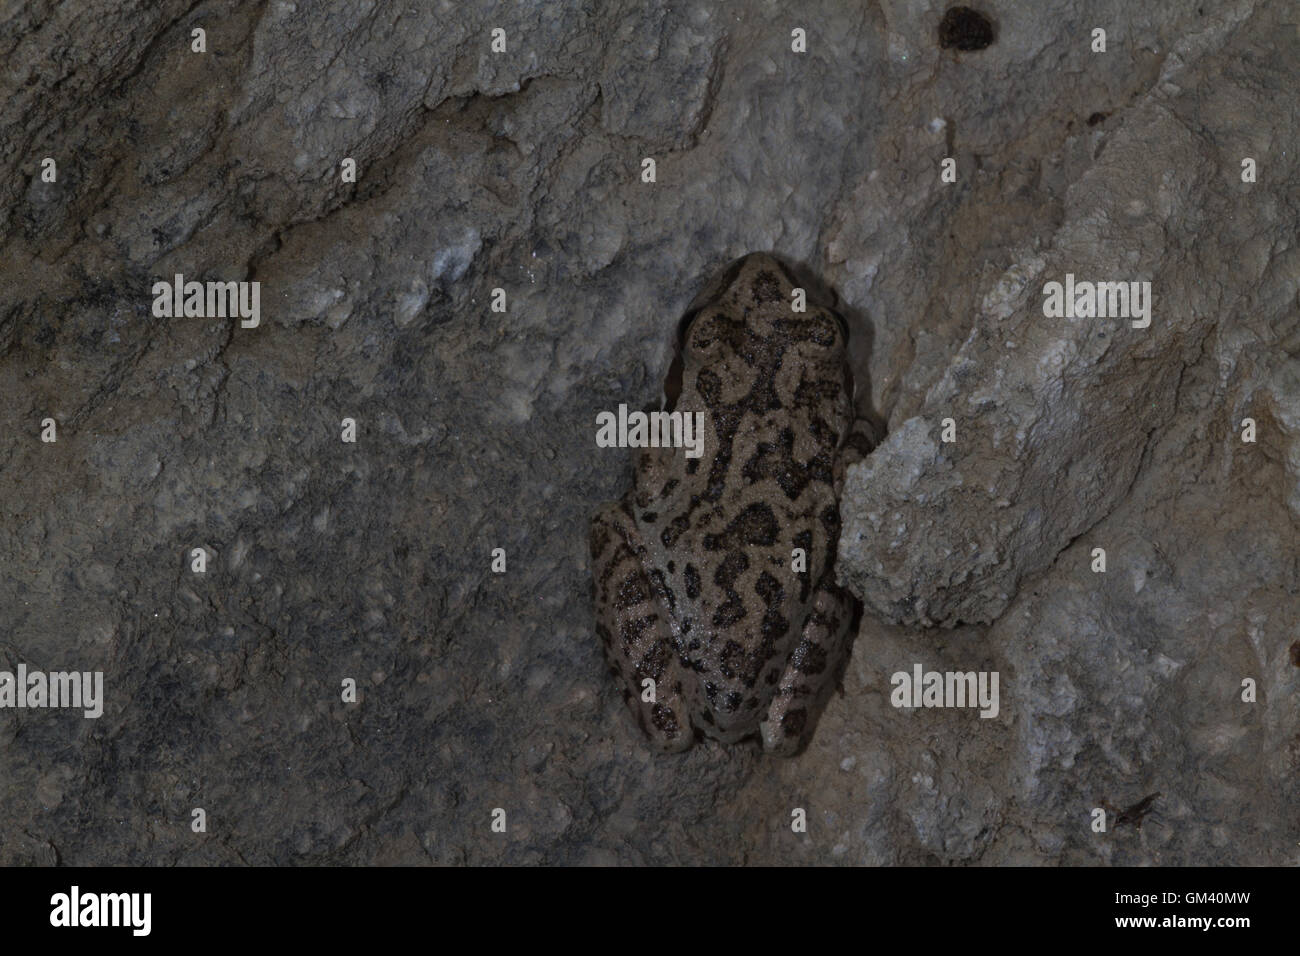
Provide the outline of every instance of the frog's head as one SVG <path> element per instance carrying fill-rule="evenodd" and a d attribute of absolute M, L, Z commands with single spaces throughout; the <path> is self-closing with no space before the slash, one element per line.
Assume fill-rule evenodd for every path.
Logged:
<path fill-rule="evenodd" d="M 841 390 L 852 399 L 853 385 L 847 359 L 848 324 L 819 290 L 799 281 L 786 266 L 767 253 L 752 253 L 735 261 L 696 297 L 679 323 L 676 354 L 665 387 L 666 406 L 672 409 L 683 389 L 698 395 L 708 407 L 735 402 L 761 384 L 792 387 L 815 383 L 822 392 Z"/>

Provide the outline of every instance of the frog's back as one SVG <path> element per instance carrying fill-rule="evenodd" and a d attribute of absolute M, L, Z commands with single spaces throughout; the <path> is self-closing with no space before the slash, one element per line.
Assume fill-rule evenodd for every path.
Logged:
<path fill-rule="evenodd" d="M 634 585 L 622 589 L 642 602 L 618 626 L 629 635 L 618 644 L 602 636 L 608 649 L 638 662 L 621 665 L 630 690 L 642 675 L 670 679 L 665 703 L 641 716 L 667 749 L 681 745 L 674 732 L 687 717 L 697 730 L 729 742 L 774 725 L 775 735 L 763 730 L 764 746 L 784 753 L 798 736 L 803 713 L 826 687 L 830 669 L 819 657 L 841 652 L 848 618 L 836 609 L 852 603 L 834 587 L 832 568 L 840 528 L 837 502 L 842 450 L 853 422 L 852 379 L 847 368 L 844 321 L 829 308 L 810 303 L 804 312 L 793 308 L 797 295 L 792 276 L 771 257 L 753 254 L 733 264 L 688 311 L 679 331 L 679 353 L 665 387 L 669 408 L 701 422 L 702 455 L 687 459 L 679 449 L 646 449 L 636 457 L 636 487 L 610 525 L 618 527 Z M 661 664 L 671 642 L 674 661 Z M 658 714 L 668 730 L 653 725 Z"/>
<path fill-rule="evenodd" d="M 740 493 L 698 515 L 685 537 L 683 551 L 696 557 L 682 567 L 677 639 L 681 656 L 696 685 L 687 692 L 697 724 L 722 740 L 736 739 L 754 731 L 769 704 L 810 612 L 816 586 L 828 569 L 839 531 L 834 493 L 829 484 L 811 483 L 792 500 L 782 489 L 777 477 L 750 481 Z"/>

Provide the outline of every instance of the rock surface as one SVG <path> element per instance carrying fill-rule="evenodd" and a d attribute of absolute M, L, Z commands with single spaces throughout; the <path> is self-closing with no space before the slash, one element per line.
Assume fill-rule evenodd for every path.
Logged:
<path fill-rule="evenodd" d="M 0 562 L 0 666 L 105 672 L 105 714 L 0 709 L 0 863 L 1297 863 L 1300 666 L 1300 332 L 1295 11 L 1279 1 L 990 5 L 997 39 L 984 50 L 940 49 L 941 4 L 697 4 L 82 3 L 25 0 L 0 13 L 0 170 Z M 884 444 L 849 474 L 840 575 L 868 604 L 845 681 L 804 754 L 786 762 L 707 742 L 676 758 L 653 758 L 604 671 L 592 627 L 585 535 L 590 511 L 627 487 L 628 454 L 593 449 L 595 413 L 657 396 L 679 313 L 717 266 L 756 248 L 805 264 L 843 297 L 853 327 L 863 408 L 889 425 Z M 151 284 L 174 276 L 261 283 L 261 324 L 153 316 Z M 1152 282 L 1152 323 L 1044 317 L 1041 289 L 1066 277 Z M 891 674 L 925 670 L 999 672 L 1000 713 L 891 707 Z M 1145 826 L 1092 831 L 1093 808 L 1128 805 L 1159 791 Z M 357 443 L 339 441 L 344 417 L 358 421 Z M 1257 160 L 1258 181 L 1241 182 L 1242 158 Z M 808 833 L 790 832 L 796 807 L 808 811 Z M 206 574 L 191 572 L 194 547 L 210 555 Z M 792 29 L 807 30 L 807 53 L 791 52 Z M 507 833 L 490 832 L 493 808 L 506 810 Z M 1091 52 L 1093 28 L 1107 30 L 1107 52 Z M 58 442 L 41 442 L 43 419 L 57 421 Z"/>

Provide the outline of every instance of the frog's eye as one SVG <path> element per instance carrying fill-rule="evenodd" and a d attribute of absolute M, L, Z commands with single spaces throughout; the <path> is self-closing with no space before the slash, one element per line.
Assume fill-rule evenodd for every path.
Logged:
<path fill-rule="evenodd" d="M 809 317 L 806 327 L 806 338 L 816 346 L 827 349 L 832 349 L 846 344 L 848 337 L 848 325 L 841 315 L 831 310 L 820 310 Z"/>
<path fill-rule="evenodd" d="M 688 343 L 692 328 L 701 311 L 699 307 L 688 311 L 678 323 L 674 353 L 669 370 L 664 382 L 664 410 L 670 412 L 674 410 L 681 393 L 685 354 L 691 349 Z"/>
<path fill-rule="evenodd" d="M 679 350 L 685 354 L 705 355 L 713 352 L 721 340 L 724 330 L 720 320 L 724 317 L 716 312 L 698 310 L 684 317 L 679 328 Z"/>
<path fill-rule="evenodd" d="M 841 335 L 843 341 L 847 342 L 850 336 L 849 326 L 847 320 L 839 313 L 831 310 L 831 314 Z"/>
<path fill-rule="evenodd" d="M 699 313 L 700 309 L 694 309 L 686 313 L 681 319 L 677 328 L 676 343 L 679 350 L 685 345 L 686 337 L 691 325 Z"/>

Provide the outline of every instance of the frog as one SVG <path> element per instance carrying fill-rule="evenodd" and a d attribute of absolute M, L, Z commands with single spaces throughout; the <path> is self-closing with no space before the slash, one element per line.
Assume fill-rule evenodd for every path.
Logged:
<path fill-rule="evenodd" d="M 853 594 L 836 583 L 834 568 L 841 523 L 839 504 L 846 469 L 872 451 L 878 433 L 869 418 L 855 414 L 854 381 L 848 355 L 848 324 L 830 297 L 808 290 L 776 256 L 758 251 L 735 260 L 695 297 L 678 323 L 674 357 L 665 380 L 660 411 L 697 414 L 703 440 L 694 458 L 677 446 L 633 449 L 633 488 L 619 501 L 601 506 L 592 519 L 589 539 L 596 634 L 610 669 L 655 751 L 683 752 L 705 737 L 727 744 L 756 739 L 765 753 L 786 758 L 805 749 L 819 714 L 840 679 L 862 608 Z"/>

